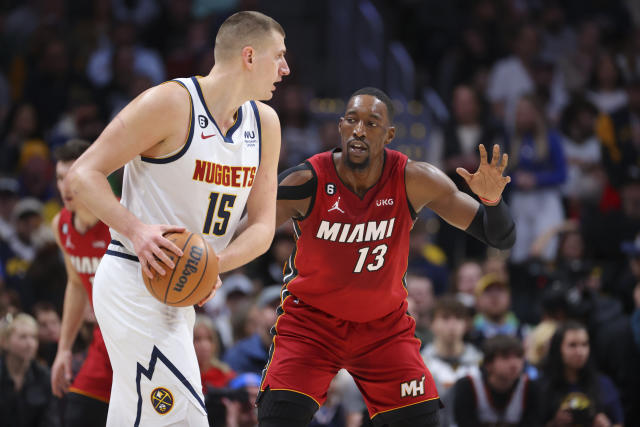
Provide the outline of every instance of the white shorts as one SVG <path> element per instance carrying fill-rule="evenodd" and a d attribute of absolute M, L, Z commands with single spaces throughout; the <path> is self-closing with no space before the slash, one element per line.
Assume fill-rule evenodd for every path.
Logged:
<path fill-rule="evenodd" d="M 113 370 L 113 380 L 107 422 L 107 426 L 208 426 L 199 369 L 193 343 L 193 329 L 195 314 L 193 307 L 170 307 L 156 300 L 147 290 L 142 280 L 140 265 L 136 258 L 112 242 L 96 273 L 93 286 L 93 297 L 95 313 L 109 354 Z"/>

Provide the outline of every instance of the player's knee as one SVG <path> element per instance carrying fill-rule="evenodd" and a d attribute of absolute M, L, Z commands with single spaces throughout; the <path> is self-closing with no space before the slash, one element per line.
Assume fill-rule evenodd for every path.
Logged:
<path fill-rule="evenodd" d="M 306 427 L 311 421 L 315 412 L 317 411 L 318 406 L 314 400 L 302 394 L 284 390 L 272 390 L 266 389 L 260 396 L 258 400 L 258 418 L 260 427 Z"/>

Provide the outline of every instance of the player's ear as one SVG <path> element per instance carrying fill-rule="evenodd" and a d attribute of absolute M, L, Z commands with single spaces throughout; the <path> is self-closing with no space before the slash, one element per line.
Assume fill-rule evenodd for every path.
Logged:
<path fill-rule="evenodd" d="M 338 131 L 341 132 L 341 128 L 344 120 L 344 117 L 340 117 L 338 123 Z"/>
<path fill-rule="evenodd" d="M 255 58 L 255 53 L 254 49 L 250 46 L 246 46 L 241 51 L 242 55 L 242 59 L 243 63 L 247 68 L 252 69 Z"/>
<path fill-rule="evenodd" d="M 388 144 L 394 139 L 395 135 L 396 129 L 394 126 L 390 126 L 387 130 L 387 137 L 385 141 L 385 145 Z"/>

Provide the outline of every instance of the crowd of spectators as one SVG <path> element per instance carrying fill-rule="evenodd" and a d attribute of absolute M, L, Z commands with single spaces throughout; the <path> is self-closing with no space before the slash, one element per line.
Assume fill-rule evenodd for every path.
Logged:
<path fill-rule="evenodd" d="M 640 387 L 640 8 L 634 0 L 463 0 L 457 1 L 371 0 L 383 17 L 386 39 L 402 41 L 413 59 L 416 72 L 415 102 L 399 110 L 430 109 L 421 97 L 427 88 L 439 98 L 446 111 L 426 115 L 428 132 L 417 132 L 420 157 L 442 168 L 463 191 L 470 191 L 454 172 L 459 165 L 473 171 L 478 163 L 477 144 L 500 145 L 510 155 L 507 172 L 513 180 L 504 193 L 516 223 L 517 239 L 512 251 L 494 251 L 425 212 L 412 230 L 407 280 L 409 311 L 414 316 L 425 359 L 444 402 L 442 426 L 493 423 L 526 426 L 640 426 L 637 392 Z M 332 92 L 330 83 L 308 84 L 314 77 L 295 75 L 332 54 L 321 49 L 304 50 L 304 25 L 322 29 L 323 13 L 313 18 L 285 0 L 99 0 L 88 2 L 61 0 L 13 0 L 0 5 L 0 319 L 0 417 L 18 426 L 59 425 L 65 405 L 51 395 L 47 372 L 55 356 L 66 279 L 63 261 L 48 224 L 61 207 L 51 152 L 71 138 L 93 141 L 121 108 L 146 89 L 171 78 L 208 73 L 213 63 L 212 36 L 223 19 L 240 8 L 264 10 L 283 24 L 291 44 L 288 55 L 293 75 L 280 85 L 271 103 L 281 119 L 283 146 L 279 169 L 294 166 L 316 152 L 334 148 L 339 142 L 336 120 L 343 106 L 342 93 Z M 268 253 L 243 268 L 226 274 L 217 296 L 199 311 L 194 338 L 211 420 L 230 427 L 257 425 L 252 404 L 271 343 L 270 329 L 275 322 L 283 267 L 295 244 L 290 226 L 279 230 Z M 316 414 L 312 426 L 355 427 L 369 425 L 364 404 L 348 373 L 341 371 L 330 386 L 327 403 Z M 86 313 L 86 323 L 74 347 L 74 367 L 80 367 L 91 333 L 92 313 Z M 115 193 L 119 192 L 119 173 L 110 178 Z M 323 44 L 323 33 L 317 34 L 315 46 Z"/>

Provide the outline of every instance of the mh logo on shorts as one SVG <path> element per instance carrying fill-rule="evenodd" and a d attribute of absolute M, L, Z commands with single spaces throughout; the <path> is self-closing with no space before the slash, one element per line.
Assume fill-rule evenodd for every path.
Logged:
<path fill-rule="evenodd" d="M 192 246 L 190 251 L 189 256 L 179 277 L 173 288 L 176 292 L 181 292 L 188 279 L 189 275 L 197 272 L 197 266 L 201 258 L 203 253 L 203 249 L 196 246 Z"/>
<path fill-rule="evenodd" d="M 172 409 L 174 402 L 173 396 L 171 392 L 167 389 L 163 387 L 157 387 L 152 391 L 151 396 L 151 402 L 154 409 L 161 415 L 165 415 Z"/>
<path fill-rule="evenodd" d="M 401 383 L 401 398 L 410 397 L 416 397 L 420 395 L 425 395 L 424 381 L 425 383 L 425 376 L 423 375 L 420 379 L 416 379 L 406 382 Z"/>

